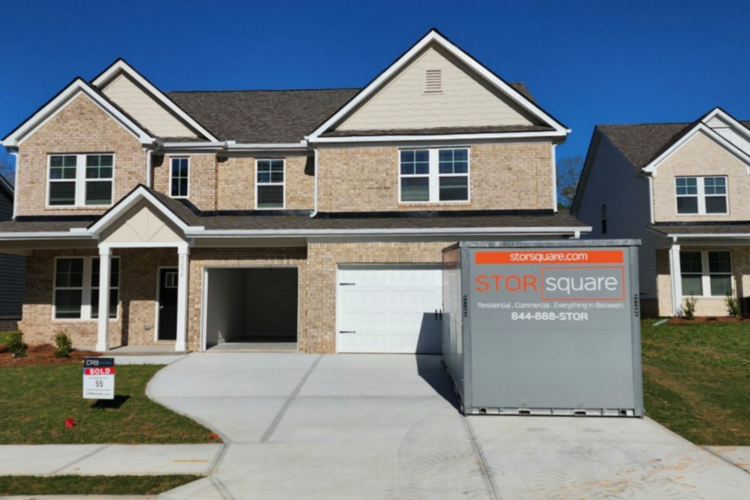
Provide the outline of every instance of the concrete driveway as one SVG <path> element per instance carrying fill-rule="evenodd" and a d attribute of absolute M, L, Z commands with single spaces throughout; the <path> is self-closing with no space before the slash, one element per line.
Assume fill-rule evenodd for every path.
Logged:
<path fill-rule="evenodd" d="M 222 435 L 228 444 L 212 476 L 164 494 L 161 498 L 242 499 L 525 499 L 736 499 L 750 499 L 750 474 L 675 435 L 650 420 L 628 419 L 481 416 L 465 418 L 458 413 L 450 387 L 436 356 L 376 355 L 311 355 L 292 353 L 194 354 L 161 370 L 149 385 L 149 395 L 158 402 L 198 420 Z"/>

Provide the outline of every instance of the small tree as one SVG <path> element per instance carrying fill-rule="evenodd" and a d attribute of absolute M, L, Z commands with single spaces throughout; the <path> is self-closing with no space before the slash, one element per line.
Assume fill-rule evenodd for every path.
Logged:
<path fill-rule="evenodd" d="M 734 296 L 731 292 L 727 292 L 725 302 L 729 316 L 736 317 L 740 315 L 740 306 L 738 298 Z"/>
<path fill-rule="evenodd" d="M 697 302 L 693 294 L 688 298 L 686 298 L 682 312 L 683 317 L 687 320 L 691 321 L 695 318 L 695 314 L 696 306 Z"/>
<path fill-rule="evenodd" d="M 575 196 L 583 165 L 583 161 L 582 156 L 578 155 L 574 157 L 561 158 L 557 163 L 557 185 L 559 198 L 558 199 L 558 208 L 570 209 Z"/>
<path fill-rule="evenodd" d="M 55 337 L 55 341 L 57 348 L 54 354 L 56 358 L 57 357 L 70 357 L 70 353 L 72 349 L 72 343 L 70 338 L 65 332 L 59 332 Z"/>

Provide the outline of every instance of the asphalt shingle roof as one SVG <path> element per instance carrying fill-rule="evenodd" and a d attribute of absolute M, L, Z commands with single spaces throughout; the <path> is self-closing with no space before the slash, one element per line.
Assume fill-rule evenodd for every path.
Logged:
<path fill-rule="evenodd" d="M 356 230 L 379 229 L 440 229 L 475 228 L 526 228 L 533 227 L 546 228 L 557 227 L 574 229 L 586 226 L 568 213 L 540 215 L 462 215 L 441 217 L 429 216 L 393 217 L 371 217 L 311 218 L 307 215 L 234 215 L 200 216 L 194 214 L 186 207 L 179 208 L 180 202 L 175 202 L 168 207 L 175 212 L 180 211 L 185 218 L 190 218 L 189 225 L 196 226 L 204 226 L 206 230 Z M 93 220 L 72 220 L 51 218 L 46 220 L 28 220 L 0 222 L 0 233 L 35 232 L 66 232 L 73 228 L 86 228 L 93 224 Z M 187 211 L 190 215 L 184 214 L 183 210 Z"/>
<path fill-rule="evenodd" d="M 620 125 L 598 125 L 599 129 L 607 136 L 637 170 L 644 168 L 693 128 L 695 122 L 690 123 L 663 123 Z M 740 122 L 747 127 L 750 122 Z"/>
<path fill-rule="evenodd" d="M 166 92 L 167 96 L 205 127 L 220 140 L 232 140 L 242 143 L 296 143 L 302 140 L 362 90 L 358 88 L 347 88 L 343 89 L 287 90 L 207 91 L 184 91 Z M 535 102 L 524 83 L 510 83 L 517 91 L 533 102 Z M 466 129 L 457 129 L 449 133 L 465 133 Z M 178 140 L 183 138 L 172 138 Z"/>

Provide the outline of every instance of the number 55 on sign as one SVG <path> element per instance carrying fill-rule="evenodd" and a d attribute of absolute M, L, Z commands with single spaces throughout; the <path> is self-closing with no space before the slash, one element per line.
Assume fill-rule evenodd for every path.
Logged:
<path fill-rule="evenodd" d="M 113 400 L 115 396 L 115 367 L 114 358 L 108 358 L 89 357 L 84 358 L 83 377 L 83 399 L 104 399 Z"/>

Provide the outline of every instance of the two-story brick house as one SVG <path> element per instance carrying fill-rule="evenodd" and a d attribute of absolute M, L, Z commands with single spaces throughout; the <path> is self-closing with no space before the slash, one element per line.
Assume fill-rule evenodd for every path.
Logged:
<path fill-rule="evenodd" d="M 600 125 L 595 128 L 571 212 L 593 228 L 590 237 L 641 238 L 640 268 L 644 310 L 652 315 L 668 316 L 681 315 L 686 299 L 695 298 L 697 316 L 728 316 L 727 294 L 743 300 L 750 295 L 750 136 L 749 122 L 741 122 L 717 107 L 692 123 L 663 123 L 628 125 Z"/>
<path fill-rule="evenodd" d="M 21 325 L 30 342 L 48 342 L 57 331 L 67 331 L 77 345 L 94 345 L 100 350 L 119 345 L 174 345 L 176 350 L 203 350 L 219 343 L 238 341 L 290 341 L 306 352 L 440 352 L 441 249 L 460 239 L 577 237 L 589 228 L 572 217 L 556 213 L 555 148 L 570 132 L 536 103 L 522 84 L 508 84 L 433 29 L 362 89 L 212 92 L 163 92 L 121 59 L 90 82 L 77 78 L 3 139 L 3 145 L 17 157 L 17 197 L 13 221 L 0 224 L 0 248 L 28 256 L 26 297 Z"/>

